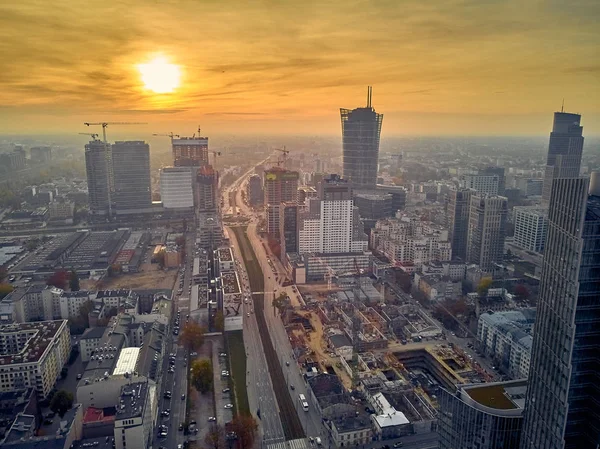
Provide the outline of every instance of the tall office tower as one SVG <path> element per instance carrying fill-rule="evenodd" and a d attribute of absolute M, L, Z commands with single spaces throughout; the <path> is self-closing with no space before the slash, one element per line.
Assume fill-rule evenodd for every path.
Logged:
<path fill-rule="evenodd" d="M 218 172 L 214 170 L 210 164 L 197 169 L 196 182 L 196 206 L 198 211 L 216 211 L 218 207 Z"/>
<path fill-rule="evenodd" d="M 249 205 L 255 207 L 263 204 L 264 199 L 264 195 L 262 181 L 260 175 L 254 174 L 248 179 L 247 188 L 247 197 Z"/>
<path fill-rule="evenodd" d="M 326 253 L 324 254 L 359 252 L 365 251 L 368 245 L 368 241 L 362 230 L 357 208 L 353 205 L 352 188 L 352 183 L 334 174 L 326 176 L 319 186 L 319 193 L 317 198 L 308 199 L 308 211 L 300 217 L 298 251 L 303 254 L 310 253 Z"/>
<path fill-rule="evenodd" d="M 524 207 L 514 207 L 514 243 L 521 248 L 531 251 L 542 253 L 544 248 L 548 225 L 547 208 L 522 206 Z"/>
<path fill-rule="evenodd" d="M 209 164 L 208 153 L 208 137 L 197 137 L 192 137 L 172 138 L 172 149 L 174 164 L 174 166 L 203 166 Z"/>
<path fill-rule="evenodd" d="M 160 170 L 160 184 L 161 200 L 165 209 L 193 209 L 194 205 L 194 186 L 193 188 L 195 168 L 191 167 L 167 167 Z"/>
<path fill-rule="evenodd" d="M 549 223 L 542 268 L 527 395 L 521 449 L 563 449 L 597 448 L 600 444 L 600 257 L 600 178 L 594 173 L 588 196 L 588 180 L 583 178 L 553 179 L 550 200 Z"/>
<path fill-rule="evenodd" d="M 469 214 L 467 251 L 467 261 L 471 263 L 478 264 L 484 272 L 492 272 L 495 263 L 502 263 L 504 258 L 504 245 L 506 229 L 506 221 L 508 209 L 507 198 L 502 196 L 478 194 L 473 194 L 471 198 Z"/>
<path fill-rule="evenodd" d="M 466 262 L 467 254 L 467 249 L 469 220 L 469 216 L 471 197 L 475 191 L 472 190 L 452 190 L 449 192 L 448 213 L 448 221 L 449 237 L 451 244 L 453 259 L 460 259 Z"/>
<path fill-rule="evenodd" d="M 584 137 L 582 136 L 583 128 L 580 124 L 581 118 L 579 114 L 566 113 L 562 112 L 555 112 L 552 132 L 550 134 L 549 144 L 542 196 L 542 205 L 547 206 L 550 199 L 553 179 L 562 178 L 570 178 L 579 176 L 581 165 L 581 161 L 584 141 Z"/>
<path fill-rule="evenodd" d="M 340 108 L 342 129 L 343 153 L 343 178 L 352 182 L 355 188 L 375 188 L 377 181 L 379 146 L 383 114 L 377 114 L 371 105 L 372 93 L 372 88 L 368 87 L 367 107 L 357 108 L 352 110 Z"/>
<path fill-rule="evenodd" d="M 148 212 L 152 205 L 150 170 L 150 154 L 149 145 L 142 141 L 117 141 L 112 146 L 112 158 L 114 182 L 114 189 L 113 200 L 116 214 L 127 214 Z"/>
<path fill-rule="evenodd" d="M 85 145 L 85 157 L 88 191 L 88 201 L 91 215 L 109 215 L 110 203 L 111 198 L 110 187 L 111 183 L 109 167 L 109 158 L 107 157 L 105 145 L 102 141 L 94 140 Z"/>
<path fill-rule="evenodd" d="M 505 187 L 505 171 L 504 167 L 492 166 L 480 171 L 480 174 L 485 175 L 498 175 L 498 183 L 497 194 L 504 195 Z"/>
<path fill-rule="evenodd" d="M 274 237 L 279 237 L 279 229 L 280 207 L 281 203 L 297 203 L 299 173 L 278 167 L 274 167 L 265 171 L 264 182 L 264 202 L 267 212 L 267 232 Z"/>
<path fill-rule="evenodd" d="M 280 207 L 280 217 L 279 221 L 280 225 L 280 242 L 281 254 L 280 259 L 285 262 L 287 253 L 294 253 L 298 252 L 298 219 L 300 206 L 294 203 L 282 203 Z"/>

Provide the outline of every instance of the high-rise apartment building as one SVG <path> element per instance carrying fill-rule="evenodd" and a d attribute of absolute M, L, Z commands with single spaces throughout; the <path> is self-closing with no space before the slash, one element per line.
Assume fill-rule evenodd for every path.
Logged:
<path fill-rule="evenodd" d="M 109 213 L 111 197 L 111 183 L 110 154 L 107 154 L 107 150 L 104 143 L 98 140 L 94 140 L 85 145 L 85 157 L 88 191 L 90 213 L 93 215 L 106 215 Z M 110 153 L 110 147 L 108 151 Z"/>
<path fill-rule="evenodd" d="M 549 144 L 542 196 L 542 204 L 547 206 L 550 199 L 553 179 L 562 178 L 570 178 L 579 176 L 584 140 L 582 133 L 584 128 L 580 125 L 581 117 L 579 114 L 566 113 L 562 112 L 555 112 L 552 132 L 550 134 Z"/>
<path fill-rule="evenodd" d="M 549 204 L 548 229 L 543 261 L 534 334 L 521 449 L 561 449 L 598 448 L 600 444 L 600 368 L 598 355 L 600 344 L 600 191 L 597 174 L 592 177 L 592 187 L 588 195 L 588 180 L 583 178 L 553 179 Z M 569 148 L 580 154 L 582 138 L 566 137 Z M 567 128 L 575 127 L 575 115 L 569 114 Z M 555 118 L 563 119 L 565 114 L 556 113 Z"/>
<path fill-rule="evenodd" d="M 257 174 L 253 174 L 248 180 L 247 187 L 247 196 L 248 202 L 250 206 L 255 207 L 263 204 L 264 199 L 264 195 L 262 181 L 261 177 Z"/>
<path fill-rule="evenodd" d="M 208 137 L 192 137 L 172 138 L 172 151 L 174 164 L 176 167 L 183 166 L 196 166 L 196 167 L 208 165 Z"/>
<path fill-rule="evenodd" d="M 161 200 L 165 209 L 193 209 L 194 205 L 194 195 L 193 186 L 195 169 L 192 167 L 167 167 L 160 170 L 160 184 Z"/>
<path fill-rule="evenodd" d="M 206 165 L 197 169 L 196 180 L 196 199 L 197 197 L 196 206 L 198 211 L 216 211 L 218 207 L 218 172 L 214 170 L 212 166 Z"/>
<path fill-rule="evenodd" d="M 514 207 L 514 243 L 521 248 L 531 251 L 542 253 L 544 248 L 548 225 L 547 209 L 539 207 Z"/>
<path fill-rule="evenodd" d="M 467 257 L 468 262 L 478 264 L 483 271 L 489 272 L 493 270 L 494 264 L 503 262 L 504 256 L 504 245 L 506 230 L 506 222 L 508 209 L 507 198 L 495 195 L 473 194 L 471 198 L 469 215 Z"/>
<path fill-rule="evenodd" d="M 265 171 L 264 178 L 264 201 L 267 211 L 267 232 L 274 237 L 278 237 L 280 226 L 279 222 L 280 214 L 280 207 L 281 203 L 297 203 L 299 173 L 278 167 L 273 167 Z"/>
<path fill-rule="evenodd" d="M 342 253 L 361 252 L 367 249 L 368 241 L 361 229 L 362 225 L 358 215 L 358 209 L 353 205 L 352 190 L 352 183 L 335 175 L 329 175 L 320 183 L 318 198 L 309 199 L 308 211 L 300 216 L 298 251 L 303 254 L 310 253 Z"/>
<path fill-rule="evenodd" d="M 458 190 L 451 190 L 448 194 L 448 226 L 453 258 L 456 259 L 466 260 L 467 251 L 469 216 L 471 197 L 475 191 L 467 189 L 462 189 Z"/>
<path fill-rule="evenodd" d="M 112 158 L 114 182 L 114 193 L 112 197 L 116 214 L 128 214 L 141 213 L 150 211 L 152 203 L 150 172 L 150 152 L 149 145 L 142 141 L 117 141 L 112 146 Z"/>
<path fill-rule="evenodd" d="M 283 202 L 280 206 L 280 236 L 281 260 L 285 261 L 287 253 L 298 253 L 298 236 L 299 212 L 300 206 L 294 203 L 289 204 Z"/>
<path fill-rule="evenodd" d="M 342 129 L 343 153 L 343 177 L 353 183 L 354 188 L 375 188 L 377 181 L 379 147 L 381 130 L 383 118 L 383 114 L 378 114 L 371 105 L 372 87 L 368 88 L 367 107 L 352 109 L 340 109 Z"/>

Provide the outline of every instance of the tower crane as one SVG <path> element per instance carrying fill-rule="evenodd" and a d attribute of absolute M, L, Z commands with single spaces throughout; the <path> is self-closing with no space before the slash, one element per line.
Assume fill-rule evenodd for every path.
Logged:
<path fill-rule="evenodd" d="M 221 156 L 223 154 L 219 151 L 211 151 L 210 149 L 209 153 L 212 153 L 214 158 L 213 161 L 214 167 L 216 170 L 217 156 Z"/>
<path fill-rule="evenodd" d="M 80 135 L 84 135 L 91 136 L 94 141 L 99 140 L 97 139 L 98 135 L 99 134 L 91 133 L 77 133 Z"/>
<path fill-rule="evenodd" d="M 181 136 L 179 135 L 171 132 L 167 134 L 160 134 L 154 133 L 151 135 L 155 136 L 170 137 L 171 141 L 172 141 L 174 137 L 180 138 L 179 137 Z"/>
<path fill-rule="evenodd" d="M 282 159 L 284 169 L 286 167 L 287 155 L 289 154 L 289 150 L 286 149 L 284 145 L 283 149 L 277 149 L 276 147 L 275 151 L 278 151 L 282 153 Z M 279 166 L 279 161 L 278 164 Z"/>
<path fill-rule="evenodd" d="M 142 122 L 84 122 L 84 125 L 89 126 L 102 126 L 104 148 L 105 150 L 105 157 L 107 165 L 107 187 L 108 185 L 107 193 L 108 209 L 108 213 L 109 219 L 112 215 L 112 194 L 111 190 L 113 186 L 112 185 L 112 162 L 111 153 L 109 148 L 107 139 L 106 134 L 106 127 L 109 125 L 142 125 L 148 123 Z"/>

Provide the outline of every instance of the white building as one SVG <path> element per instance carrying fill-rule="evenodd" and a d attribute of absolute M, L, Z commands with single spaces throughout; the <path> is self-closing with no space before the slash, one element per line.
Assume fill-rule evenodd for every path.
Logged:
<path fill-rule="evenodd" d="M 45 398 L 53 388 L 63 368 L 69 357 L 71 348 L 70 341 L 70 333 L 66 320 L 57 320 L 5 325 L 0 326 L 0 392 L 14 391 L 18 389 L 35 388 L 39 398 Z"/>
<path fill-rule="evenodd" d="M 91 328 L 88 328 L 80 338 L 79 342 L 80 352 L 82 362 L 88 362 L 93 352 L 98 348 L 103 336 L 106 329 L 105 327 L 95 327 Z"/>
<path fill-rule="evenodd" d="M 461 180 L 461 188 L 473 189 L 480 193 L 484 194 L 497 195 L 499 192 L 500 179 L 498 174 L 466 174 Z"/>
<path fill-rule="evenodd" d="M 193 167 L 167 167 L 160 170 L 160 186 L 161 200 L 165 209 L 191 209 L 194 205 L 193 180 Z"/>
<path fill-rule="evenodd" d="M 522 207 L 514 207 L 514 243 L 521 248 L 539 253 L 543 252 L 548 226 L 548 209 L 539 207 Z"/>
<path fill-rule="evenodd" d="M 452 258 L 452 250 L 447 229 L 430 222 L 423 221 L 417 215 L 400 212 L 393 218 L 379 220 L 371 234 L 371 247 L 383 253 L 393 263 L 397 266 L 412 266 L 414 270 L 419 270 L 423 264 L 432 261 L 446 261 Z"/>
<path fill-rule="evenodd" d="M 94 301 L 96 294 L 88 291 L 78 291 L 76 292 L 62 292 L 59 298 L 60 316 L 63 319 L 68 319 L 79 315 L 82 305 L 91 300 Z"/>
<path fill-rule="evenodd" d="M 533 339 L 531 333 L 535 319 L 535 309 L 523 309 L 519 311 L 511 311 L 484 313 L 479 317 L 477 334 L 481 350 L 489 357 L 497 361 L 514 380 L 528 377 Z"/>
<path fill-rule="evenodd" d="M 156 387 L 149 382 L 140 382 L 130 383 L 121 387 L 120 397 L 116 407 L 116 412 L 114 432 L 114 437 L 115 449 L 144 449 L 152 446 L 153 432 L 154 423 L 156 419 L 158 410 L 156 396 Z M 171 431 L 175 431 L 174 426 L 171 426 Z"/>
<path fill-rule="evenodd" d="M 58 319 L 62 318 L 60 310 L 60 297 L 63 292 L 62 290 L 51 286 L 41 285 L 35 285 L 25 289 L 16 289 L 3 299 L 3 303 L 10 303 L 13 308 L 13 319 L 19 323 L 26 323 L 26 322 Z"/>
<path fill-rule="evenodd" d="M 405 435 L 411 431 L 410 424 L 404 413 L 395 409 L 381 392 L 368 397 L 370 403 L 375 413 L 370 416 L 373 424 L 374 432 L 378 440 L 394 438 Z"/>

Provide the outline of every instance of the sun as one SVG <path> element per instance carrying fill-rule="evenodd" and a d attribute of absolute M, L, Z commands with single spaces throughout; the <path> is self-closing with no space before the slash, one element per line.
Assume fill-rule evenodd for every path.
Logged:
<path fill-rule="evenodd" d="M 180 78 L 181 74 L 179 66 L 171 63 L 164 56 L 158 56 L 146 63 L 137 65 L 140 73 L 142 82 L 147 89 L 159 94 L 170 93 L 174 91 L 180 84 Z"/>

